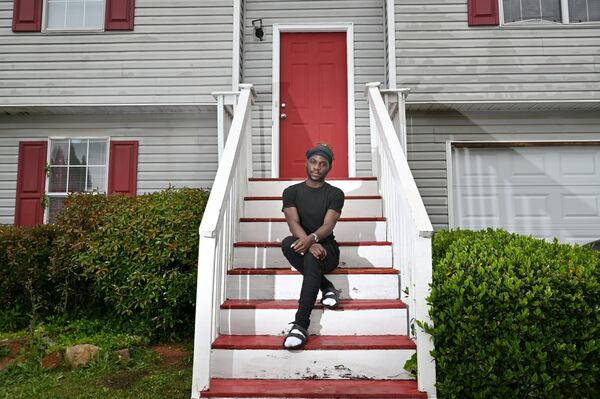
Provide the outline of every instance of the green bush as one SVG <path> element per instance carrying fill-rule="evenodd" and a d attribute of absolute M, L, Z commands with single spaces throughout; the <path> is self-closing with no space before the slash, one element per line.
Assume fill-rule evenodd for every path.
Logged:
<path fill-rule="evenodd" d="M 44 315 L 55 311 L 55 299 L 58 294 L 54 281 L 58 276 L 50 268 L 50 255 L 53 241 L 56 235 L 56 229 L 52 226 L 22 227 L 2 225 L 0 229 L 0 330 L 4 331 L 17 329 L 27 325 L 32 315 Z"/>
<path fill-rule="evenodd" d="M 188 189 L 169 189 L 162 192 L 144 195 L 133 198 L 122 197 L 116 202 L 110 201 L 108 208 L 99 215 L 94 228 L 86 235 L 86 250 L 77 253 L 77 260 L 94 279 L 94 284 L 98 294 L 123 320 L 130 320 L 138 330 L 153 336 L 162 336 L 193 332 L 194 307 L 198 252 L 198 228 L 208 197 L 207 191 Z"/>
<path fill-rule="evenodd" d="M 433 284 L 430 299 L 432 306 L 431 314 L 434 326 L 430 331 L 434 335 L 435 345 L 434 356 L 437 363 L 437 385 L 439 398 L 600 398 L 600 257 L 596 251 L 581 247 L 547 242 L 498 230 L 489 229 L 481 232 L 461 231 L 438 231 L 433 238 L 434 267 Z"/>

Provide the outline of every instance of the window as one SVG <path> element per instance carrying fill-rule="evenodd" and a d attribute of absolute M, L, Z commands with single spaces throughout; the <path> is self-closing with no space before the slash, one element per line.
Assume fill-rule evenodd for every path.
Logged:
<path fill-rule="evenodd" d="M 600 21 L 600 0 L 502 0 L 503 19 L 504 23 L 517 23 L 521 22 L 538 23 L 580 23 Z"/>
<path fill-rule="evenodd" d="M 66 30 L 91 30 L 104 28 L 104 20 L 105 0 L 46 0 L 46 13 L 47 29 Z"/>
<path fill-rule="evenodd" d="M 64 201 L 69 193 L 80 192 L 90 192 L 107 193 L 107 139 L 50 139 L 50 146 L 49 177 L 47 186 L 48 204 L 48 219 L 50 223 L 54 222 L 58 213 L 62 209 Z"/>
<path fill-rule="evenodd" d="M 561 14 L 561 0 L 504 0 L 503 9 L 504 7 L 504 21 L 507 23 L 522 21 L 537 22 L 543 21 L 558 22 L 560 23 L 562 19 Z"/>
<path fill-rule="evenodd" d="M 585 22 L 600 21 L 600 0 L 569 0 L 569 19 L 571 23 L 578 23 Z"/>

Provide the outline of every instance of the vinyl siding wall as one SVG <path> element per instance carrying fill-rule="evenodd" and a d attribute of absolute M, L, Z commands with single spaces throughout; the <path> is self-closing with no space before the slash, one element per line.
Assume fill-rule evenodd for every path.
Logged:
<path fill-rule="evenodd" d="M 600 23 L 588 24 L 473 27 L 467 26 L 467 0 L 397 0 L 395 8 L 397 77 L 398 87 L 411 87 L 409 102 L 493 101 L 518 100 L 533 101 L 562 100 L 600 100 Z"/>
<path fill-rule="evenodd" d="M 254 175 L 258 177 L 267 177 L 271 175 L 272 102 L 272 24 L 277 23 L 281 24 L 332 23 L 352 22 L 354 26 L 354 57 L 356 145 L 357 176 L 371 175 L 368 103 L 364 95 L 365 83 L 373 81 L 383 81 L 385 77 L 385 68 L 383 6 L 382 0 L 332 0 L 328 1 L 310 0 L 299 1 L 245 0 L 244 82 L 255 84 L 258 94 L 257 102 L 254 108 L 253 133 Z M 262 17 L 265 35 L 261 43 L 255 36 L 251 21 Z"/>
<path fill-rule="evenodd" d="M 117 140 L 139 140 L 139 147 L 137 185 L 138 194 L 162 190 L 169 186 L 182 187 L 210 187 L 216 174 L 217 161 L 216 114 L 213 106 L 192 114 L 138 114 L 106 115 L 56 115 L 16 116 L 0 118 L 0 224 L 13 224 L 16 192 L 19 141 L 28 140 L 44 140 L 50 137 L 89 137 L 93 136 L 108 137 Z"/>
<path fill-rule="evenodd" d="M 0 64 L 0 103 L 26 105 L 80 104 L 199 103 L 214 103 L 210 91 L 231 90 L 232 50 L 233 0 L 136 0 L 134 31 L 112 31 L 97 33 L 13 33 L 11 29 L 13 0 L 0 0 L 0 53 L 2 57 Z"/>
<path fill-rule="evenodd" d="M 448 197 L 446 167 L 446 141 L 455 140 L 492 141 L 566 140 L 600 140 L 600 113 L 596 111 L 562 111 L 540 112 L 497 112 L 473 112 L 469 113 L 449 112 L 409 112 L 407 116 L 408 150 L 408 161 L 433 225 L 435 229 L 448 228 Z"/>

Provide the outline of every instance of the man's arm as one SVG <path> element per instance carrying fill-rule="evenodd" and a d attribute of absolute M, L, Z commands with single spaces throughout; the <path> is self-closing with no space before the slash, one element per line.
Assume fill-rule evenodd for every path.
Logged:
<path fill-rule="evenodd" d="M 335 210 L 331 209 L 328 209 L 324 218 L 323 225 L 318 228 L 314 233 L 320 238 L 318 239 L 323 239 L 328 236 L 332 233 L 337 222 L 341 214 Z"/>
<path fill-rule="evenodd" d="M 285 207 L 283 211 L 290 231 L 293 236 L 299 238 L 303 238 L 307 236 L 300 224 L 300 220 L 298 212 L 296 207 Z"/>

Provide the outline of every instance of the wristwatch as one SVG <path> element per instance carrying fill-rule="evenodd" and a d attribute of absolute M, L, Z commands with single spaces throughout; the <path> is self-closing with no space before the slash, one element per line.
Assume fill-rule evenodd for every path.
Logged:
<path fill-rule="evenodd" d="M 319 241 L 319 239 L 318 235 L 314 234 L 316 233 L 311 233 L 311 234 L 314 238 L 316 243 L 320 242 Z"/>

